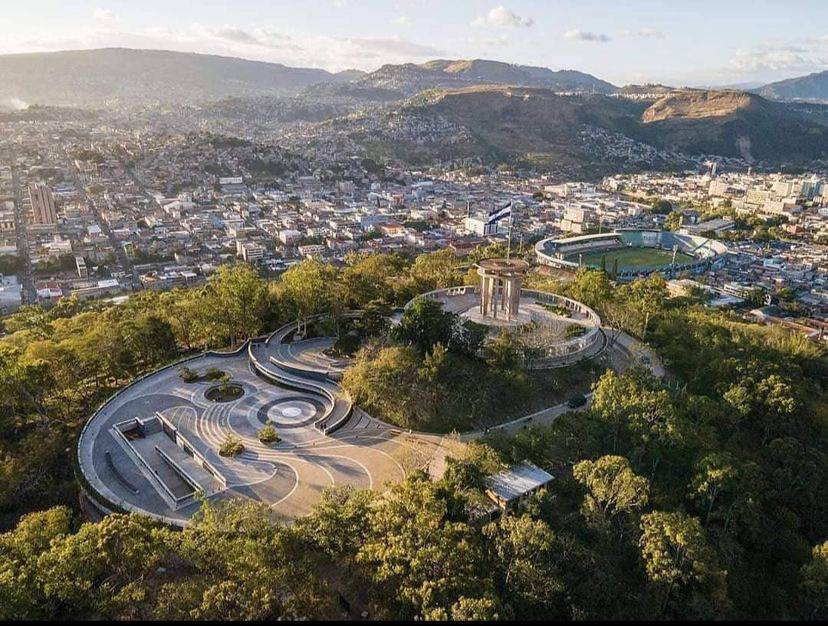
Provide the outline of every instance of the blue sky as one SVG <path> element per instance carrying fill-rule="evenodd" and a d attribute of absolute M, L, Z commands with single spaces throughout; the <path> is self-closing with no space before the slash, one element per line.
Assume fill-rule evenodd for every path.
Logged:
<path fill-rule="evenodd" d="M 420 62 L 435 58 L 484 58 L 563 69 L 581 69 L 618 84 L 649 82 L 696 85 L 767 81 L 828 69 L 828 0 L 301 0 L 70 0 L 0 0 L 0 53 L 7 53 L 118 46 L 180 50 L 219 54 L 334 70 L 353 68 L 372 70 L 385 63 Z"/>

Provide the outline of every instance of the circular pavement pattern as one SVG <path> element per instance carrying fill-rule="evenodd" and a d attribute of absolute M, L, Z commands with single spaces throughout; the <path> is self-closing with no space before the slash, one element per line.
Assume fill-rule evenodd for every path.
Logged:
<path fill-rule="evenodd" d="M 303 411 L 302 408 L 295 406 L 285 406 L 280 408 L 278 407 L 274 408 L 275 412 L 279 412 L 282 416 L 290 418 L 294 418 L 302 414 Z"/>
<path fill-rule="evenodd" d="M 195 479 L 208 497 L 225 501 L 244 496 L 270 505 L 278 517 L 291 521 L 309 513 L 324 489 L 336 484 L 349 484 L 361 488 L 384 489 L 387 483 L 400 481 L 407 475 L 401 461 L 415 451 L 419 455 L 424 444 L 439 451 L 441 439 L 433 440 L 402 432 L 361 416 L 332 435 L 320 431 L 313 426 L 332 410 L 330 397 L 273 384 L 250 371 L 252 350 L 231 355 L 206 354 L 191 360 L 201 368 L 218 367 L 229 373 L 245 394 L 228 402 L 211 402 L 204 394 L 211 385 L 184 384 L 175 368 L 162 368 L 117 392 L 92 416 L 80 435 L 77 455 L 90 500 L 102 506 L 150 515 L 176 526 L 185 526 L 201 504 L 197 501 L 171 502 L 157 479 L 152 477 L 138 458 L 139 454 L 149 461 L 157 460 L 151 445 L 159 443 L 178 457 L 182 453 L 172 448 L 175 444 L 186 453 L 202 456 L 225 482 L 215 481 L 205 469 L 192 467 Z M 128 420 L 151 417 L 159 411 L 182 437 L 166 441 L 164 431 L 145 436 L 162 438 L 124 445 L 111 434 L 114 426 Z M 217 450 L 228 433 L 233 433 L 245 443 L 246 450 L 236 458 L 219 457 Z M 287 446 L 264 446 L 256 436 L 264 424 L 275 423 Z"/>
<path fill-rule="evenodd" d="M 306 397 L 278 398 L 259 407 L 257 418 L 262 424 L 271 423 L 276 427 L 287 428 L 295 428 L 307 426 L 318 420 L 324 411 L 324 405 L 319 401 Z"/>

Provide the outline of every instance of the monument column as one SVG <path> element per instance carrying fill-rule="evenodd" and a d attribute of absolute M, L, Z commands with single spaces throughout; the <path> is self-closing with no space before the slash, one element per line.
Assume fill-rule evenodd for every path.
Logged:
<path fill-rule="evenodd" d="M 508 321 L 517 320 L 519 316 L 520 298 L 523 276 L 528 269 L 528 263 L 522 260 L 488 259 L 478 263 L 478 274 L 481 280 L 480 295 L 480 312 L 482 316 Z"/>

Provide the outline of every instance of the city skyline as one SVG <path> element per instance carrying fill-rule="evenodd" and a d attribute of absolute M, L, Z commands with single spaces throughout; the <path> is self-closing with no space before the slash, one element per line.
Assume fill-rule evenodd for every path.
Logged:
<path fill-rule="evenodd" d="M 112 47 L 163 49 L 230 56 L 336 71 L 352 68 L 370 71 L 386 63 L 422 62 L 438 58 L 478 58 L 588 72 L 617 84 L 660 82 L 677 85 L 726 85 L 767 82 L 824 70 L 828 65 L 828 19 L 828 6 L 816 0 L 797 0 L 781 5 L 773 1 L 716 3 L 706 0 L 681 8 L 662 0 L 632 0 L 625 2 L 555 0 L 546 3 L 529 0 L 458 2 L 448 6 L 429 0 L 398 0 L 391 2 L 344 0 L 313 0 L 303 3 L 248 0 L 231 4 L 222 0 L 164 2 L 151 0 L 136 7 L 122 1 L 84 0 L 67 4 L 46 0 L 37 0 L 9 7 L 0 18 L 0 54 Z"/>

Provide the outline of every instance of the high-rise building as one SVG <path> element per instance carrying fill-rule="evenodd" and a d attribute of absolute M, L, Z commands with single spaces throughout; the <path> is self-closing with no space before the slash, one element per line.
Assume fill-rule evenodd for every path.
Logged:
<path fill-rule="evenodd" d="M 51 225 L 57 223 L 57 213 L 53 194 L 50 188 L 42 183 L 37 183 L 29 186 L 29 192 L 31 201 L 33 220 L 34 224 L 47 224 Z"/>

